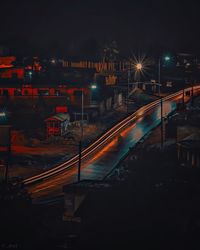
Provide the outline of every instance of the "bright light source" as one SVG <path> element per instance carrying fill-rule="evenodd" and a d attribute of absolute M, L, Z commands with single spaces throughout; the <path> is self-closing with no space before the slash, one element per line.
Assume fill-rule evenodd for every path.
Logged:
<path fill-rule="evenodd" d="M 30 77 L 32 74 L 31 70 L 29 73 Z"/>
<path fill-rule="evenodd" d="M 143 67 L 141 63 L 137 63 L 136 66 L 137 71 L 138 70 L 142 70 Z"/>
<path fill-rule="evenodd" d="M 170 59 L 170 57 L 169 56 L 165 56 L 164 59 L 165 61 L 169 61 Z"/>
<path fill-rule="evenodd" d="M 6 117 L 6 113 L 4 112 L 0 112 L 0 117 Z"/>
<path fill-rule="evenodd" d="M 92 86 L 91 84 L 91 89 L 96 89 L 97 87 L 97 86 L 93 84 Z"/>

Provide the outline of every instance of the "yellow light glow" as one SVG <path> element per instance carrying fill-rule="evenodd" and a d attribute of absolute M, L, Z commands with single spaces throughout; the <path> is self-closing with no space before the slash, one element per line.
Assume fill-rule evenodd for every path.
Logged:
<path fill-rule="evenodd" d="M 137 71 L 138 70 L 142 70 L 143 67 L 141 63 L 137 63 L 136 66 Z"/>

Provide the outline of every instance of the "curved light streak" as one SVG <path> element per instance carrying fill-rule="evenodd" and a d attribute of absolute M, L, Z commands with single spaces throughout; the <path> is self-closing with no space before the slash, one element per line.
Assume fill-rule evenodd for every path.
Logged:
<path fill-rule="evenodd" d="M 82 160 L 86 158 L 87 156 L 91 155 L 96 151 L 101 149 L 104 144 L 109 143 L 109 141 L 115 137 L 121 130 L 125 128 L 136 119 L 139 118 L 149 111 L 155 107 L 160 104 L 160 98 L 159 100 L 153 101 L 153 102 L 142 107 L 132 114 L 127 117 L 123 120 L 122 121 L 115 125 L 89 146 L 81 152 L 82 157 L 81 158 Z M 23 180 L 23 184 L 27 185 L 29 184 L 33 184 L 55 175 L 62 172 L 78 163 L 78 154 L 73 157 L 65 162 L 60 164 L 57 166 L 40 174 L 34 176 Z M 167 101 L 172 100 L 175 98 L 177 98 L 181 99 L 183 94 L 183 90 L 182 90 L 175 93 L 162 98 L 163 102 Z M 200 93 L 200 86 L 194 86 L 193 89 L 194 93 L 199 91 Z M 184 94 L 187 91 L 191 91 L 192 87 L 191 87 L 184 90 Z"/>

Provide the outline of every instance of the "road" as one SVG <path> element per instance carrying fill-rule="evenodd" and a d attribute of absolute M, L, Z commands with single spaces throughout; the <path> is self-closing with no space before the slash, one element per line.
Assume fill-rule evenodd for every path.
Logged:
<path fill-rule="evenodd" d="M 132 147 L 144 136 L 148 133 L 160 123 L 161 117 L 160 100 L 158 100 L 141 108 L 113 127 L 82 152 L 81 179 L 100 179 L 104 178 L 128 151 L 130 147 Z M 25 180 L 24 183 L 27 187 L 33 198 L 50 197 L 55 196 L 61 193 L 63 185 L 77 181 L 77 172 L 78 154 L 69 160 L 55 167 L 54 168 L 36 176 L 31 177 Z M 163 98 L 163 116 L 167 116 L 171 112 L 176 109 L 176 104 L 182 101 L 184 92 L 180 91 L 179 92 Z M 200 92 L 200 86 L 195 86 L 194 91 L 196 94 Z M 190 98 L 185 96 L 185 101 Z M 188 88 L 186 91 L 191 91 L 191 88 Z"/>

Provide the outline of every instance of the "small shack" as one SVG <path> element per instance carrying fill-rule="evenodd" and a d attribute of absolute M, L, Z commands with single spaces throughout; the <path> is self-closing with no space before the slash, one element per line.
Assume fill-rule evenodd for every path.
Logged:
<path fill-rule="evenodd" d="M 178 159 L 180 163 L 187 165 L 185 166 L 200 167 L 200 135 L 198 134 L 192 134 L 181 141 L 177 143 L 178 149 L 177 147 Z"/>
<path fill-rule="evenodd" d="M 70 120 L 70 117 L 68 113 L 58 113 L 50 117 L 45 120 L 46 124 L 47 132 L 47 137 L 54 136 L 62 136 L 67 132 L 67 128 L 69 124 Z"/>

